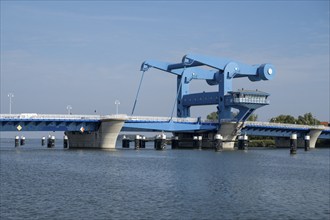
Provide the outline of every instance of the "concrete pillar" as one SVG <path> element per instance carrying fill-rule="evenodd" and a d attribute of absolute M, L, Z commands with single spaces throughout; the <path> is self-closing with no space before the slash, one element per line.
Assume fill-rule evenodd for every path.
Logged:
<path fill-rule="evenodd" d="M 308 135 L 307 134 L 304 138 L 304 147 L 305 151 L 311 150 L 310 149 L 310 136 Z"/>
<path fill-rule="evenodd" d="M 23 136 L 21 136 L 20 143 L 21 146 L 25 145 L 25 137 Z"/>
<path fill-rule="evenodd" d="M 193 147 L 197 149 L 202 149 L 202 136 L 193 136 Z"/>
<path fill-rule="evenodd" d="M 130 139 L 128 138 L 124 135 L 122 141 L 122 147 L 125 148 L 129 148 L 130 146 Z"/>
<path fill-rule="evenodd" d="M 164 134 L 160 134 L 162 135 L 157 135 L 155 139 L 155 149 L 158 150 L 162 150 L 166 148 L 166 135 Z"/>
<path fill-rule="evenodd" d="M 42 137 L 41 142 L 41 146 L 44 146 L 45 144 L 45 142 L 46 138 L 44 137 Z"/>
<path fill-rule="evenodd" d="M 69 146 L 68 140 L 68 136 L 66 135 L 64 135 L 63 140 L 63 148 L 68 148 Z"/>
<path fill-rule="evenodd" d="M 241 150 L 246 150 L 248 146 L 248 137 L 245 133 L 244 135 L 240 135 L 238 138 L 238 149 Z"/>
<path fill-rule="evenodd" d="M 179 137 L 178 136 L 174 136 L 173 138 L 172 136 L 171 146 L 172 144 L 172 149 L 177 149 L 179 146 Z"/>
<path fill-rule="evenodd" d="M 100 142 L 99 143 L 99 148 L 106 149 L 114 149 L 116 145 L 116 141 L 119 133 L 123 126 L 125 121 L 124 119 L 121 119 L 117 118 L 119 119 L 103 119 L 101 122 L 101 124 L 99 130 L 99 138 Z"/>
<path fill-rule="evenodd" d="M 290 154 L 296 154 L 297 150 L 297 133 L 296 135 L 295 133 L 291 135 L 290 138 Z"/>
<path fill-rule="evenodd" d="M 234 144 L 241 126 L 242 124 L 243 123 L 231 122 L 222 122 L 221 125 L 220 129 L 217 134 L 221 134 L 223 138 L 223 149 L 226 150 L 234 150 Z"/>
<path fill-rule="evenodd" d="M 141 136 L 140 135 L 136 135 L 135 137 L 134 144 L 135 149 L 140 149 L 141 145 Z"/>
<path fill-rule="evenodd" d="M 145 136 L 142 136 L 141 140 L 140 141 L 140 147 L 142 148 L 146 148 L 146 143 L 147 141 Z"/>
<path fill-rule="evenodd" d="M 223 136 L 222 138 L 221 134 L 216 134 L 214 137 L 214 145 L 215 151 L 220 151 L 222 150 L 223 142 Z"/>
<path fill-rule="evenodd" d="M 70 145 L 70 148 L 87 148 L 110 149 L 114 149 L 116 146 L 116 141 L 119 133 L 124 124 L 126 117 L 120 118 L 110 118 L 102 119 L 99 129 L 96 131 L 88 132 L 72 131 L 67 133 Z"/>
<path fill-rule="evenodd" d="M 316 142 L 319 136 L 322 132 L 324 130 L 324 126 L 322 129 L 322 127 L 320 128 L 311 128 L 308 134 L 310 137 L 310 149 L 314 149 L 316 144 Z"/>
<path fill-rule="evenodd" d="M 15 136 L 15 147 L 18 147 L 20 145 L 20 141 L 19 136 Z"/>

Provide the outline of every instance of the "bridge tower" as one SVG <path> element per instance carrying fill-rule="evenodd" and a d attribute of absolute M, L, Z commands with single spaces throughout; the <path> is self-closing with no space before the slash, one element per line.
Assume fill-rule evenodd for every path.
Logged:
<path fill-rule="evenodd" d="M 148 60 L 142 63 L 141 67 L 141 71 L 146 71 L 151 67 L 173 74 L 177 76 L 177 117 L 190 117 L 190 107 L 194 106 L 209 105 L 217 105 L 219 125 L 218 133 L 222 135 L 226 143 L 223 148 L 233 148 L 233 143 L 244 122 L 258 108 L 269 104 L 268 98 L 269 94 L 261 91 L 241 90 L 233 91 L 232 87 L 232 83 L 235 78 L 247 77 L 252 82 L 263 80 L 271 80 L 276 74 L 273 64 L 249 65 L 229 59 L 192 54 L 188 54 L 183 57 L 181 62 L 177 63 L 170 63 L 152 60 Z M 189 83 L 193 80 L 205 80 L 209 86 L 218 86 L 217 92 L 205 92 L 190 94 L 189 89 Z M 232 115 L 232 108 L 236 109 L 240 112 L 234 117 Z"/>

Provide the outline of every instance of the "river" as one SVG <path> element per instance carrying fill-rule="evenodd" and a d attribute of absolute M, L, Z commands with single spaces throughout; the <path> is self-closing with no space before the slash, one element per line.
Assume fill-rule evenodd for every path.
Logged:
<path fill-rule="evenodd" d="M 256 148 L 245 151 L 229 151 L 217 152 L 210 150 L 171 150 L 169 145 L 165 151 L 154 151 L 150 145 L 147 149 L 136 150 L 130 149 L 102 150 L 76 150 L 64 149 L 59 142 L 53 150 L 40 146 L 40 140 L 27 140 L 26 145 L 15 148 L 12 139 L 0 139 L 1 184 L 0 190 L 1 220 L 15 219 L 330 219 L 330 179 L 329 172 L 330 149 L 316 149 L 306 152 L 299 148 L 295 156 L 289 155 L 289 149 L 274 149 Z"/>

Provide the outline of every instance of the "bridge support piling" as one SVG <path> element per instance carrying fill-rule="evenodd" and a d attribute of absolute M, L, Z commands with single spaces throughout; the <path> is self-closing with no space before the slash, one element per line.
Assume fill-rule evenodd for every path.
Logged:
<path fill-rule="evenodd" d="M 140 149 L 141 145 L 141 136 L 140 135 L 136 135 L 135 138 L 134 142 L 135 144 L 135 148 L 136 150 Z"/>
<path fill-rule="evenodd" d="M 223 139 L 221 135 L 220 134 L 216 134 L 214 137 L 214 145 L 215 151 L 221 151 L 222 149 L 223 143 Z"/>
<path fill-rule="evenodd" d="M 130 146 L 130 139 L 128 138 L 124 135 L 122 141 L 122 148 L 129 148 Z"/>
<path fill-rule="evenodd" d="M 241 150 L 246 150 L 248 147 L 248 136 L 246 135 L 242 135 L 238 137 L 238 149 Z"/>
<path fill-rule="evenodd" d="M 290 154 L 296 154 L 297 150 L 297 133 L 296 135 L 295 133 L 291 135 L 290 140 Z"/>
<path fill-rule="evenodd" d="M 155 139 L 155 149 L 158 150 L 164 150 L 166 147 L 166 135 L 164 134 L 159 134 L 161 135 L 157 135 Z"/>
<path fill-rule="evenodd" d="M 19 136 L 15 136 L 15 147 L 18 147 L 20 144 Z"/>
<path fill-rule="evenodd" d="M 177 149 L 179 146 L 179 137 L 177 136 L 173 136 L 171 142 L 172 149 Z"/>
<path fill-rule="evenodd" d="M 145 148 L 146 147 L 146 143 L 147 141 L 145 136 L 141 136 L 143 137 L 140 139 L 140 146 L 141 148 Z"/>
<path fill-rule="evenodd" d="M 44 135 L 41 139 L 41 146 L 44 146 L 45 144 L 45 139 Z"/>
<path fill-rule="evenodd" d="M 309 151 L 310 149 L 310 136 L 308 135 L 307 134 L 304 138 L 304 147 L 305 151 Z"/>
<path fill-rule="evenodd" d="M 194 148 L 198 149 L 202 149 L 202 136 L 193 136 L 193 144 Z"/>
<path fill-rule="evenodd" d="M 23 136 L 21 136 L 20 143 L 21 146 L 25 145 L 25 137 Z"/>
<path fill-rule="evenodd" d="M 51 146 L 51 135 L 48 135 L 47 142 L 47 148 L 50 148 Z"/>
<path fill-rule="evenodd" d="M 64 135 L 63 140 L 63 148 L 68 148 L 69 146 L 68 140 L 68 136 L 66 135 Z"/>
<path fill-rule="evenodd" d="M 48 141 L 47 147 L 50 148 L 56 147 L 55 146 L 55 136 L 49 136 Z"/>

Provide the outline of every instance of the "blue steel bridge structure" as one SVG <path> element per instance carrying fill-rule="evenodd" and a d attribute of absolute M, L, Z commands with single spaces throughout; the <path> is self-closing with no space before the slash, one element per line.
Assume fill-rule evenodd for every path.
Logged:
<path fill-rule="evenodd" d="M 243 89 L 234 91 L 232 84 L 234 79 L 241 78 L 246 78 L 253 82 L 272 80 L 276 74 L 276 70 L 274 66 L 268 63 L 253 65 L 249 65 L 229 59 L 192 54 L 184 55 L 180 62 L 173 63 L 151 60 L 143 62 L 140 69 L 142 73 L 140 82 L 134 103 L 131 116 L 123 115 L 102 116 L 98 115 L 56 115 L 34 114 L 29 113 L 13 115 L 15 114 L 0 115 L 0 131 L 55 131 L 78 132 L 86 134 L 96 132 L 100 130 L 105 121 L 121 119 L 124 123 L 120 129 L 122 131 L 147 131 L 170 132 L 178 134 L 190 133 L 191 134 L 199 133 L 221 134 L 230 141 L 234 140 L 238 135 L 243 133 L 248 135 L 261 136 L 288 137 L 295 132 L 300 138 L 307 134 L 313 134 L 315 140 L 318 138 L 330 139 L 330 127 L 318 126 L 291 125 L 285 124 L 262 122 L 247 122 L 247 120 L 256 109 L 270 104 L 269 98 L 270 94 L 256 90 L 245 90 Z M 142 82 L 145 74 L 151 67 L 164 72 L 177 76 L 176 98 L 176 117 L 174 117 L 174 106 L 171 117 L 157 117 L 135 116 L 134 111 L 137 103 Z M 190 107 L 215 104 L 218 116 L 218 121 L 203 120 L 200 118 L 192 118 L 190 114 Z M 190 93 L 189 89 L 189 85 L 192 80 L 205 80 L 207 85 L 212 86 L 216 88 L 214 92 L 208 92 Z M 233 117 L 232 110 L 236 110 L 239 112 Z M 229 122 L 232 126 L 227 126 Z"/>
<path fill-rule="evenodd" d="M 2 114 L 0 117 L 0 131 L 47 131 L 51 132 L 55 131 L 74 132 L 94 132 L 98 130 L 101 124 L 103 119 L 111 119 L 124 118 L 125 122 L 122 131 L 133 132 L 189 132 L 193 133 L 208 132 L 216 132 L 219 128 L 219 124 L 217 121 L 207 120 L 202 120 L 199 118 L 181 118 L 159 117 L 136 116 L 116 115 L 109 115 L 105 116 L 95 115 L 70 115 L 48 114 Z M 297 133 L 299 137 L 303 137 L 310 132 L 311 129 L 322 129 L 322 132 L 319 137 L 321 139 L 330 139 L 330 127 L 326 127 L 317 125 L 313 126 L 292 124 L 262 122 L 251 122 L 247 121 L 241 131 L 244 134 L 256 136 L 283 137 L 289 137 L 293 133 Z"/>

